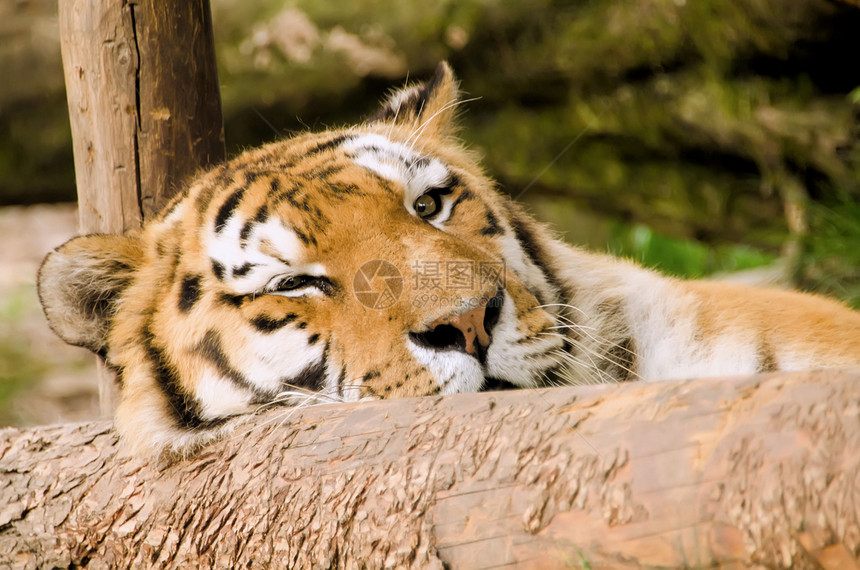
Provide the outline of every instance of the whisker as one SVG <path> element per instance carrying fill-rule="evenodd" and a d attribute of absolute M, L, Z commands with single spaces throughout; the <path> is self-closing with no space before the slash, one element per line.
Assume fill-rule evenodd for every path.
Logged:
<path fill-rule="evenodd" d="M 420 136 L 433 119 L 442 113 L 454 107 L 478 100 L 481 98 L 479 97 L 462 100 L 453 100 L 445 105 L 426 120 L 413 131 L 407 139 L 404 144 L 409 146 L 410 150 L 414 150 L 414 145 Z M 414 136 L 415 140 L 413 142 L 412 140 Z"/>
<path fill-rule="evenodd" d="M 566 324 L 549 327 L 545 330 L 569 329 L 584 330 L 589 330 L 594 331 L 599 330 L 595 327 L 594 327 L 573 323 L 575 324 Z"/>
<path fill-rule="evenodd" d="M 596 373 L 603 374 L 610 377 L 612 382 L 618 381 L 604 370 L 600 369 L 591 357 L 596 357 L 598 360 L 608 362 L 624 371 L 629 375 L 638 379 L 642 378 L 637 372 L 633 370 L 617 357 L 611 354 L 598 352 L 595 348 L 590 347 L 558 333 L 542 333 L 547 336 L 558 336 L 571 346 L 583 352 L 583 356 L 587 356 L 591 362 Z M 621 345 L 607 341 L 600 343 L 596 339 L 592 339 L 598 344 L 609 344 L 611 349 L 622 349 L 632 356 L 636 356 L 636 352 Z M 573 355 L 565 351 L 565 354 L 572 357 Z"/>
<path fill-rule="evenodd" d="M 560 316 L 558 318 L 571 324 L 568 325 L 560 325 L 553 327 L 549 327 L 549 329 L 564 329 L 582 331 L 588 339 L 599 345 L 612 342 L 606 338 L 592 334 L 588 330 L 593 332 L 599 330 L 595 327 L 591 327 L 575 323 L 566 317 Z M 636 352 L 623 346 L 613 343 L 616 347 L 625 351 L 634 356 L 636 356 Z"/>
<path fill-rule="evenodd" d="M 600 346 L 608 344 L 614 349 L 619 349 L 634 357 L 639 356 L 635 351 L 616 342 L 611 341 L 605 338 L 589 333 L 588 328 L 570 327 L 578 330 L 585 331 L 584 335 L 595 344 Z M 582 344 L 577 342 L 573 339 L 564 335 L 563 335 L 567 342 L 574 346 L 581 348 L 585 348 Z"/>
<path fill-rule="evenodd" d="M 556 355 L 563 366 L 561 376 L 563 376 L 567 385 L 605 384 L 616 382 L 611 377 L 607 378 L 608 374 L 598 368 L 590 355 L 586 355 L 587 361 L 563 351 L 559 351 Z"/>
<path fill-rule="evenodd" d="M 588 316 L 586 312 L 582 309 L 576 306 L 568 304 L 562 303 L 550 303 L 546 304 L 538 305 L 537 308 L 560 307 L 570 309 L 575 311 L 579 313 L 584 316 Z M 563 316 L 559 315 L 560 319 Z"/>

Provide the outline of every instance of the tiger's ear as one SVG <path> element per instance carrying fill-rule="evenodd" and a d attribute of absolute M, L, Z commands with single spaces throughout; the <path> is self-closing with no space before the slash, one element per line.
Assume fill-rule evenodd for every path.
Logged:
<path fill-rule="evenodd" d="M 37 285 L 40 300 L 49 324 L 56 334 L 68 343 L 87 348 L 103 356 L 107 346 L 107 335 L 119 293 L 128 286 L 143 257 L 142 249 L 138 239 L 131 237 L 111 235 L 87 235 L 72 239 L 47 255 L 38 272 Z"/>
<path fill-rule="evenodd" d="M 404 87 L 394 92 L 383 104 L 369 122 L 376 122 L 400 124 L 415 129 L 421 129 L 421 134 L 428 135 L 447 136 L 453 132 L 455 124 L 455 112 L 459 98 L 458 82 L 447 62 L 440 62 L 434 74 L 428 81 Z"/>

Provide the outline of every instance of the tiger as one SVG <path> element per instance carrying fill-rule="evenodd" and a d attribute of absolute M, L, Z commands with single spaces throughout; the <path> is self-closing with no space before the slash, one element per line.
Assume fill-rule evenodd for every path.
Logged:
<path fill-rule="evenodd" d="M 427 81 L 404 85 L 385 99 L 376 113 L 360 124 L 299 134 L 245 152 L 197 176 L 155 217 L 126 235 L 86 235 L 73 238 L 47 255 L 38 273 L 38 292 L 49 325 L 64 341 L 95 351 L 117 375 L 121 391 L 113 425 L 130 453 L 188 452 L 229 433 L 236 421 L 271 407 L 455 394 L 496 389 L 728 376 L 860 364 L 860 314 L 836 301 L 808 293 L 755 288 L 711 280 L 681 280 L 627 260 L 569 245 L 499 190 L 458 136 L 459 84 L 449 65 L 442 62 Z"/>

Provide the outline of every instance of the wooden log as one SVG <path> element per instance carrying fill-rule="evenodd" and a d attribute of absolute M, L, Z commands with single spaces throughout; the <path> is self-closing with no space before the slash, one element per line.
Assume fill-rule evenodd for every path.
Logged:
<path fill-rule="evenodd" d="M 59 7 L 60 39 L 72 133 L 79 207 L 79 228 L 82 233 L 123 233 L 140 227 L 142 220 L 156 214 L 191 174 L 226 158 L 220 97 L 214 50 L 209 0 L 129 2 L 125 0 L 60 0 Z M 113 374 L 101 366 L 99 370 L 100 407 L 105 418 L 112 414 L 117 396 Z"/>
<path fill-rule="evenodd" d="M 1 431 L 0 440 L 0 567 L 296 568 L 300 567 L 531 568 L 745 567 L 842 569 L 858 567 L 860 550 L 860 369 L 723 379 L 501 392 L 279 410 L 248 419 L 232 436 L 186 459 L 150 461 L 122 456 L 108 422 Z"/>

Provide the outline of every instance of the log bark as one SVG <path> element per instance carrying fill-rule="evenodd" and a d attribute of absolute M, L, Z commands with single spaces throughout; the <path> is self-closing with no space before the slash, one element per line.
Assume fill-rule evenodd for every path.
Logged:
<path fill-rule="evenodd" d="M 122 456 L 108 422 L 23 429 L 0 431 L 0 567 L 303 568 L 317 567 L 516 568 L 757 567 L 834 569 L 857 567 L 860 553 L 860 369 L 723 379 L 488 393 L 272 411 L 249 419 L 232 436 L 185 459 L 150 461 Z"/>
<path fill-rule="evenodd" d="M 209 0 L 131 2 L 127 0 L 61 0 L 59 4 L 60 39 L 72 133 L 79 208 L 79 228 L 82 233 L 120 233 L 139 228 L 142 221 L 156 214 L 180 188 L 183 181 L 198 170 L 224 160 L 226 152 Z M 102 416 L 111 417 L 117 395 L 114 375 L 99 364 L 99 393 Z"/>

